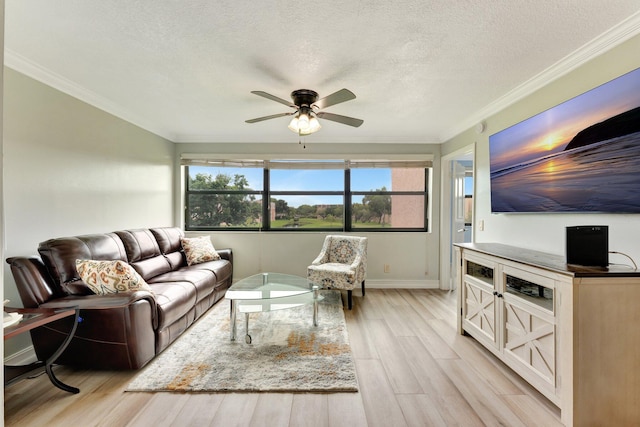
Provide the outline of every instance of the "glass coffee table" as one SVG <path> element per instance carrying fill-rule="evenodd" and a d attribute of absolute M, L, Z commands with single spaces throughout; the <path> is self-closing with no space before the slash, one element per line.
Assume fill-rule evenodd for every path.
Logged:
<path fill-rule="evenodd" d="M 241 280 L 234 284 L 226 291 L 225 298 L 231 300 L 231 326 L 230 337 L 232 341 L 236 340 L 237 334 L 236 320 L 238 313 L 245 313 L 245 343 L 250 344 L 252 339 L 249 333 L 249 314 L 254 313 L 288 309 L 313 303 L 313 325 L 318 326 L 318 302 L 324 298 L 319 294 L 320 286 L 309 282 L 305 277 L 276 273 L 260 273 Z"/>

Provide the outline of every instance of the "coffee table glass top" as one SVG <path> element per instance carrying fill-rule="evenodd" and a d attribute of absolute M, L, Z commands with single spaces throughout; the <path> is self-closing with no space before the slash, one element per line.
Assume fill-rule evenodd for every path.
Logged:
<path fill-rule="evenodd" d="M 288 298 L 312 293 L 314 285 L 304 277 L 278 273 L 261 273 L 243 279 L 232 285 L 226 292 L 226 298 L 232 300 L 271 300 L 283 298 Z"/>
<path fill-rule="evenodd" d="M 319 294 L 320 286 L 314 284 L 303 277 L 278 273 L 261 273 L 241 280 L 232 285 L 226 292 L 225 298 L 231 300 L 231 340 L 235 341 L 237 333 L 236 317 L 238 313 L 245 313 L 245 340 L 249 345 L 252 339 L 249 333 L 249 313 L 263 312 L 287 309 L 309 304 L 313 304 L 313 323 L 316 327 L 318 323 L 318 302 L 324 298 Z"/>

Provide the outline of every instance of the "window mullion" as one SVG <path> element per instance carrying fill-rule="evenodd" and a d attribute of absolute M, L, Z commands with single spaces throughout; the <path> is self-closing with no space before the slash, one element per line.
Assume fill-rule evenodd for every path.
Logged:
<path fill-rule="evenodd" d="M 263 230 L 270 230 L 271 226 L 271 222 L 270 197 L 271 199 L 270 190 L 270 170 L 265 167 L 263 171 L 263 192 L 262 215 L 263 215 L 262 226 Z"/>
<path fill-rule="evenodd" d="M 352 202 L 350 184 L 351 170 L 347 167 L 344 172 L 344 220 L 343 222 L 345 231 L 351 231 L 352 227 Z"/>

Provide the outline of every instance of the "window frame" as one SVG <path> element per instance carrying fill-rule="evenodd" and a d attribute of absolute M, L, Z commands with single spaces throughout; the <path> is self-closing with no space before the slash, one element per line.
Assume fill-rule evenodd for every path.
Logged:
<path fill-rule="evenodd" d="M 344 167 L 339 168 L 344 172 L 344 191 L 288 191 L 282 190 L 272 191 L 270 187 L 270 175 L 271 171 L 270 162 L 265 160 L 263 164 L 263 190 L 189 190 L 189 166 L 208 166 L 204 162 L 188 163 L 183 163 L 185 182 L 183 187 L 184 193 L 184 222 L 186 231 L 244 231 L 293 232 L 429 232 L 430 180 L 432 166 L 430 161 L 421 161 L 421 168 L 424 168 L 424 191 L 351 191 L 351 162 L 344 159 Z M 256 200 L 262 195 L 262 220 L 259 226 L 253 227 L 213 226 L 192 226 L 188 225 L 189 207 L 189 198 L 190 194 L 237 194 L 256 195 Z M 271 199 L 279 196 L 341 196 L 343 200 L 343 210 L 342 227 L 302 228 L 272 228 L 270 211 Z M 354 196 L 367 196 L 365 195 L 414 196 L 418 195 L 424 197 L 424 227 L 394 227 L 383 228 L 367 227 L 353 227 L 352 214 L 352 201 Z M 367 164 L 390 164 L 389 169 L 396 167 L 416 167 L 408 165 L 416 162 L 399 160 L 391 161 L 380 160 L 382 161 L 366 161 Z M 218 166 L 224 167 L 224 161 L 210 161 Z M 242 162 L 242 161 L 229 162 L 233 164 Z M 352 161 L 355 165 L 359 161 Z M 301 170 L 305 167 L 296 167 Z"/>
<path fill-rule="evenodd" d="M 219 231 L 223 230 L 230 231 L 263 231 L 266 217 L 268 217 L 268 211 L 265 211 L 264 196 L 264 189 L 269 184 L 264 180 L 268 179 L 268 175 L 263 167 L 263 190 L 250 189 L 246 190 L 189 190 L 189 166 L 200 167 L 238 167 L 233 161 L 228 165 L 222 162 L 207 162 L 208 164 L 193 164 L 184 166 L 184 229 L 187 231 Z M 255 227 L 221 226 L 190 226 L 188 216 L 189 218 L 190 195 L 207 195 L 205 194 L 224 195 L 237 195 L 242 194 L 247 196 L 252 195 L 262 196 L 263 200 L 261 208 L 262 220 L 259 226 Z M 251 162 L 248 166 L 239 166 L 242 167 L 256 167 L 255 162 Z"/>

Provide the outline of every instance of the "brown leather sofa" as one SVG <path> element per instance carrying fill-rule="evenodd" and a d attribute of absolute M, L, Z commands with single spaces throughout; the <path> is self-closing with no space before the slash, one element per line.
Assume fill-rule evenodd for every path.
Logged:
<path fill-rule="evenodd" d="M 232 249 L 217 250 L 222 259 L 188 266 L 181 245 L 182 229 L 165 227 L 50 239 L 41 243 L 38 248 L 39 256 L 7 258 L 24 307 L 80 307 L 80 319 L 75 336 L 56 363 L 94 369 L 139 369 L 174 341 L 215 303 L 223 298 L 232 281 Z M 81 281 L 75 267 L 75 259 L 120 260 L 128 262 L 150 286 L 153 292 L 143 291 L 123 294 L 95 295 Z M 31 331 L 36 356 L 43 361 L 58 348 L 71 328 L 71 317 Z"/>

